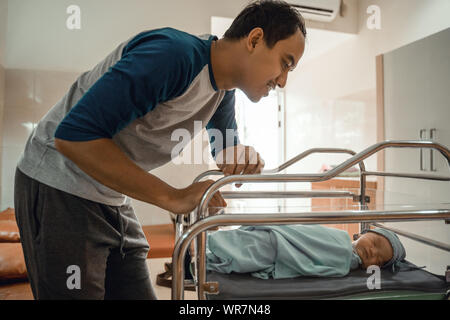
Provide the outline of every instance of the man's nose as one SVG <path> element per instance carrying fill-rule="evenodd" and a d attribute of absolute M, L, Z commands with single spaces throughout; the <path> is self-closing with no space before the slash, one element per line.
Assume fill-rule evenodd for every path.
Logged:
<path fill-rule="evenodd" d="M 283 72 L 277 79 L 277 83 L 278 87 L 283 88 L 284 88 L 287 82 L 288 72 L 286 71 L 287 72 Z"/>

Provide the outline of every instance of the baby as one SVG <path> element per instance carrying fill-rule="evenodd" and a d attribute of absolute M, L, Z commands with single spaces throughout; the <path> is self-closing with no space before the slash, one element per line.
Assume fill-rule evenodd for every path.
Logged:
<path fill-rule="evenodd" d="M 398 262 L 404 260 L 406 253 L 404 247 L 395 233 L 381 228 L 375 228 L 377 229 L 367 230 L 358 236 L 356 241 L 352 243 L 354 250 L 361 260 L 361 266 L 366 269 L 371 265 L 376 265 L 385 268 L 393 266 Z"/>
<path fill-rule="evenodd" d="M 279 279 L 303 276 L 340 277 L 347 275 L 350 270 L 376 265 L 383 268 L 391 267 L 393 268 L 405 258 L 406 254 L 403 246 L 395 233 L 379 228 L 368 230 L 359 235 L 356 241 L 352 242 L 346 231 L 315 225 L 284 225 L 280 226 L 245 226 L 232 230 L 219 231 L 208 235 L 206 256 L 207 260 L 207 270 L 223 273 L 250 273 L 255 277 L 263 279 L 273 278 Z"/>

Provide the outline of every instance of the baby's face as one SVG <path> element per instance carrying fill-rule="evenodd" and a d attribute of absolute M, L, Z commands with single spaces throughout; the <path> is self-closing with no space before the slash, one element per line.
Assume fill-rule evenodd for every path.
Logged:
<path fill-rule="evenodd" d="M 372 265 L 382 266 L 387 262 L 392 259 L 393 255 L 393 250 L 391 245 L 389 241 L 383 236 L 379 234 L 372 232 L 367 232 L 359 237 L 356 241 L 355 245 L 355 249 L 362 261 L 362 267 L 365 269 Z"/>

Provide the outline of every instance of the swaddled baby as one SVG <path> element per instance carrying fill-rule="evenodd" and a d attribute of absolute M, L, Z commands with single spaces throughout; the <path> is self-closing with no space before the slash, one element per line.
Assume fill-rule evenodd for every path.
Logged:
<path fill-rule="evenodd" d="M 405 258 L 405 250 L 397 236 L 392 232 L 379 228 L 367 231 L 360 235 L 358 239 L 352 243 L 346 231 L 315 225 L 285 225 L 283 226 L 245 226 L 235 230 L 219 231 L 208 236 L 206 253 L 208 270 L 224 273 L 236 272 L 241 273 L 250 273 L 255 277 L 266 279 L 270 278 L 279 279 L 306 276 L 341 277 L 347 275 L 350 270 L 376 265 L 382 267 L 393 267 Z"/>
<path fill-rule="evenodd" d="M 353 244 L 353 249 L 361 259 L 361 265 L 364 269 L 372 265 L 376 265 L 385 268 L 391 267 L 393 270 L 398 269 L 403 265 L 402 263 L 406 256 L 406 251 L 396 234 L 385 229 L 379 228 L 364 231 Z"/>

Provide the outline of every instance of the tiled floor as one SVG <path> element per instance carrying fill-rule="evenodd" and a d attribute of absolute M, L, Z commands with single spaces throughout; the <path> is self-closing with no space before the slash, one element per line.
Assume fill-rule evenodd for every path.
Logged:
<path fill-rule="evenodd" d="M 171 300 L 171 289 L 166 287 L 158 286 L 156 284 L 156 278 L 157 274 L 164 271 L 164 263 L 170 261 L 170 258 L 159 258 L 155 259 L 148 259 L 147 264 L 149 267 L 151 276 L 151 280 L 156 294 L 159 300 Z M 20 283 L 10 284 L 6 286 L 0 286 L 0 300 L 32 300 L 33 298 L 31 291 L 30 286 L 28 282 L 22 282 Z M 185 291 L 185 300 L 197 300 L 197 296 L 196 292 L 190 291 Z"/>

